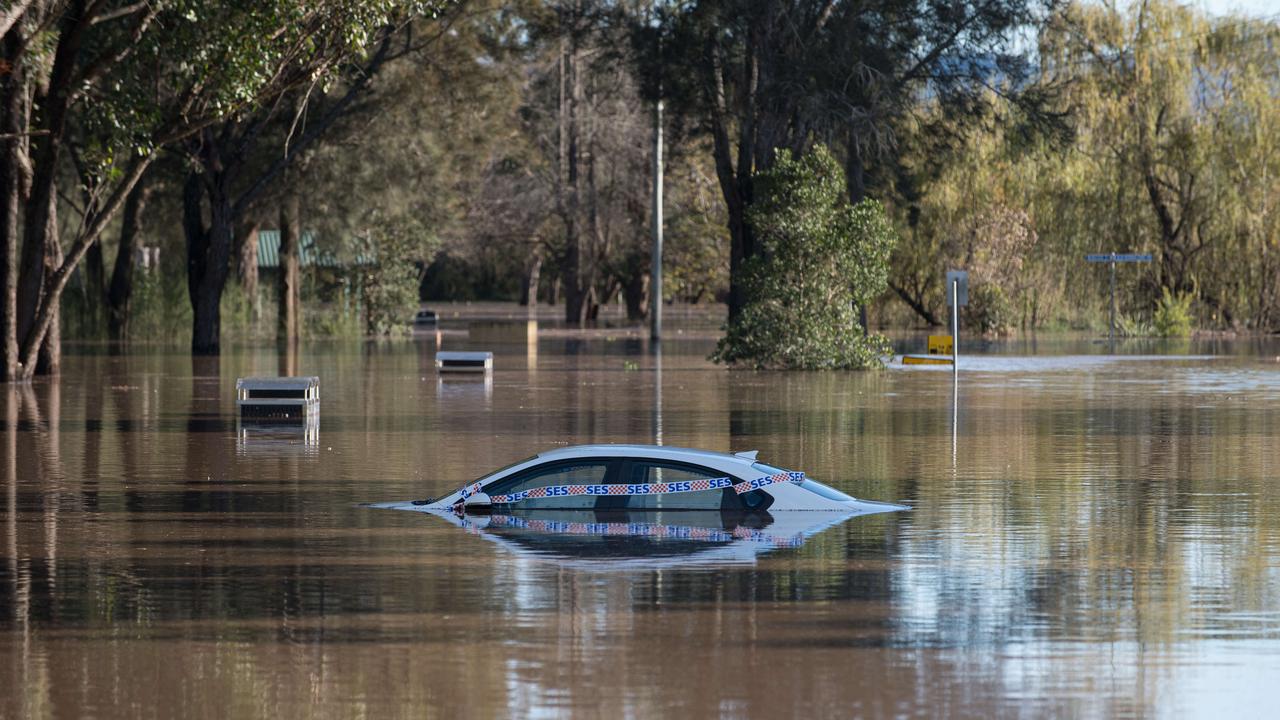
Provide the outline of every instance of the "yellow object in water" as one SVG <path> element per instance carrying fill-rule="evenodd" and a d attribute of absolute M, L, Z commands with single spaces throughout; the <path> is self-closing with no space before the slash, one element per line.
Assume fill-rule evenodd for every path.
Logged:
<path fill-rule="evenodd" d="M 953 354 L 953 339 L 951 335 L 930 335 L 928 338 L 928 355 L 942 355 L 949 356 Z"/>
<path fill-rule="evenodd" d="M 916 354 L 914 355 L 903 355 L 902 359 L 903 365 L 952 365 L 952 357 L 948 355 L 922 355 Z"/>

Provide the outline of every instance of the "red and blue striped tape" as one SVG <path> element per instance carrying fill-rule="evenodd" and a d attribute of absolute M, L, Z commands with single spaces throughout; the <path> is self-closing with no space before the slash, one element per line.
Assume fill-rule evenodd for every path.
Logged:
<path fill-rule="evenodd" d="M 658 495 L 698 492 L 732 487 L 736 493 L 741 494 L 772 485 L 787 482 L 798 484 L 804 482 L 805 476 L 803 472 L 780 472 L 750 481 L 734 483 L 732 478 L 727 477 L 663 483 L 630 484 L 557 485 L 540 487 L 508 494 L 490 495 L 490 501 L 495 504 L 509 504 L 526 500 L 574 496 L 603 496 Z M 474 485 L 463 489 L 461 496 L 462 500 L 479 492 L 480 485 Z"/>

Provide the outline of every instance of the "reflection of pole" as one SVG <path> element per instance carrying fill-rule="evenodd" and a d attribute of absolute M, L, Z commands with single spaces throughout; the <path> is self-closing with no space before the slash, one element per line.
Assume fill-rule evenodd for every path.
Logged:
<path fill-rule="evenodd" d="M 958 299 L 958 278 L 952 278 L 952 286 L 951 301 L 952 309 L 952 347 L 953 369 L 953 375 L 958 375 Z"/>
<path fill-rule="evenodd" d="M 654 410 L 654 439 L 656 445 L 663 445 L 663 419 L 662 415 L 663 407 L 662 387 L 663 381 L 663 360 L 662 349 L 659 343 L 653 345 L 655 369 Z"/>
<path fill-rule="evenodd" d="M 958 404 L 958 374 L 953 372 L 952 422 L 952 432 L 951 443 L 953 472 L 957 466 Z"/>
<path fill-rule="evenodd" d="M 660 99 L 656 102 L 654 119 L 653 198 L 652 218 L 653 226 L 652 230 L 653 238 L 650 292 L 651 336 L 652 340 L 660 340 L 662 332 L 662 303 L 663 289 L 662 266 L 663 242 L 663 150 L 662 124 L 663 104 Z"/>

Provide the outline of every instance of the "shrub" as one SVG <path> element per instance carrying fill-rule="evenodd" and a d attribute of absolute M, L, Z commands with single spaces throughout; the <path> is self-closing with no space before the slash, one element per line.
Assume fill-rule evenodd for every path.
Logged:
<path fill-rule="evenodd" d="M 883 336 L 867 336 L 860 325 L 856 306 L 865 304 L 886 288 L 888 258 L 896 237 L 882 207 L 871 199 L 852 207 L 844 197 L 845 179 L 839 165 L 825 148 L 820 146 L 798 160 L 780 150 L 774 167 L 756 176 L 757 199 L 746 215 L 757 241 L 757 253 L 745 262 L 742 269 L 746 303 L 738 317 L 731 321 L 711 358 L 715 361 L 757 368 L 804 369 L 856 369 L 876 367 L 889 347 Z"/>
<path fill-rule="evenodd" d="M 1007 333 L 1013 325 L 1014 312 L 1006 294 L 999 286 L 989 283 L 972 285 L 968 294 L 968 303 L 962 311 L 966 326 L 985 335 L 997 335 Z"/>
<path fill-rule="evenodd" d="M 1150 337 L 1156 334 L 1155 328 L 1150 322 L 1140 317 L 1122 314 L 1117 317 L 1116 326 L 1116 331 L 1119 336 L 1124 337 Z"/>
<path fill-rule="evenodd" d="M 1156 334 L 1162 337 L 1185 337 L 1190 335 L 1193 327 L 1190 310 L 1193 297 L 1188 293 L 1171 294 L 1168 288 L 1164 288 L 1154 313 L 1153 322 Z"/>

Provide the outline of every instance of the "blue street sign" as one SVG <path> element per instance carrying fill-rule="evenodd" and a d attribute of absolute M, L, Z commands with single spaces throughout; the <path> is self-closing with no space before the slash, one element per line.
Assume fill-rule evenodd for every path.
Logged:
<path fill-rule="evenodd" d="M 1152 254 L 1088 254 L 1085 259 L 1089 262 L 1152 262 L 1153 258 Z"/>

